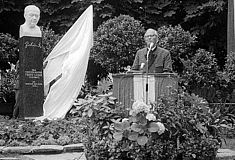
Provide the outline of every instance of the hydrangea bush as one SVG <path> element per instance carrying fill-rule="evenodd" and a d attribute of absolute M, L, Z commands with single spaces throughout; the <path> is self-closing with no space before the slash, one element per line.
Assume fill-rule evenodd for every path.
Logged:
<path fill-rule="evenodd" d="M 146 105 L 144 102 L 140 101 L 136 101 L 135 103 L 134 101 L 132 108 L 129 113 L 129 118 L 120 119 L 114 122 L 114 127 L 115 131 L 113 135 L 113 137 L 116 141 L 120 141 L 126 139 L 137 142 L 137 144 L 144 146 L 148 143 L 150 138 L 155 134 L 160 135 L 164 133 L 165 129 L 164 125 L 158 120 L 156 118 L 151 107 L 151 106 Z"/>

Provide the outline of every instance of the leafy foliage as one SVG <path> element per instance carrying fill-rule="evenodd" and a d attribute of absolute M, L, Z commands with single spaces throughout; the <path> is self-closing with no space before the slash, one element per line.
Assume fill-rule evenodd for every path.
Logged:
<path fill-rule="evenodd" d="M 191 34 L 190 32 L 186 31 L 179 25 L 175 26 L 163 26 L 159 28 L 158 27 L 159 40 L 158 45 L 169 50 L 171 54 L 173 62 L 173 70 L 177 72 L 177 73 L 181 73 L 183 71 L 184 67 L 182 63 L 181 59 L 187 60 L 193 56 L 193 48 L 196 42 L 196 36 Z"/>
<path fill-rule="evenodd" d="M 168 127 L 165 128 L 169 129 L 168 139 L 176 140 L 177 153 L 181 156 L 182 159 L 213 159 L 219 146 L 221 143 L 222 138 L 220 134 L 220 129 L 227 125 L 229 121 L 227 121 L 226 117 L 221 115 L 215 110 L 210 109 L 207 102 L 203 99 L 199 97 L 194 95 L 195 94 L 190 95 L 180 90 L 179 94 L 176 92 L 172 92 L 172 95 L 169 97 L 164 97 L 160 98 L 160 104 L 156 107 L 156 111 L 164 124 Z M 225 114 L 229 114 L 227 111 Z"/>
<path fill-rule="evenodd" d="M 48 27 L 41 27 L 42 33 L 43 33 L 42 38 L 42 51 L 45 58 L 48 56 L 55 46 L 59 41 L 62 37 L 61 35 L 55 34 L 55 32 L 47 26 Z"/>
<path fill-rule="evenodd" d="M 194 95 L 190 95 L 182 90 L 179 93 L 173 90 L 170 96 L 163 96 L 155 103 L 148 106 L 142 102 L 133 103 L 133 109 L 127 110 L 130 114 L 127 114 L 120 105 L 112 101 L 108 97 L 104 98 L 92 97 L 81 104 L 77 109 L 82 112 L 84 128 L 84 132 L 83 143 L 85 143 L 87 159 L 166 159 L 180 159 L 184 160 L 193 159 L 202 160 L 215 158 L 218 149 L 221 144 L 221 130 L 230 126 L 235 119 L 235 117 L 227 111 L 218 109 L 210 109 L 207 102 L 205 100 Z M 117 111 L 120 107 L 121 110 Z"/>
<path fill-rule="evenodd" d="M 96 93 L 99 94 L 108 94 L 112 88 L 113 83 L 111 78 L 109 77 L 105 77 L 107 78 L 102 78 L 99 82 L 98 80 L 98 84 L 96 88 Z"/>
<path fill-rule="evenodd" d="M 6 70 L 6 71 L 2 73 L 1 88 L 0 102 L 5 103 L 13 103 L 11 104 L 15 103 L 15 91 L 14 93 L 16 82 L 16 78 L 17 74 L 15 69 L 10 69 Z"/>
<path fill-rule="evenodd" d="M 87 152 L 89 157 L 92 158 L 97 158 L 97 156 L 101 159 L 106 159 L 108 156 L 106 150 L 108 146 L 109 141 L 106 140 L 112 138 L 112 130 L 114 129 L 112 124 L 112 120 L 117 119 L 121 117 L 125 117 L 126 113 L 122 105 L 121 105 L 116 102 L 116 98 L 108 96 L 109 95 L 105 95 L 103 96 L 87 96 L 84 100 L 77 104 L 75 108 L 70 112 L 69 116 L 76 117 L 82 117 L 81 124 L 80 128 L 81 127 L 83 135 L 83 143 L 85 146 L 87 150 L 85 151 Z"/>
<path fill-rule="evenodd" d="M 158 29 L 159 39 L 159 45 L 171 51 L 172 57 L 174 57 L 188 58 L 192 57 L 192 47 L 195 45 L 197 37 L 189 32 L 184 30 L 180 25 L 178 25 L 173 27 L 171 26 L 163 26 Z"/>
<path fill-rule="evenodd" d="M 214 54 L 203 49 L 198 49 L 193 57 L 185 61 L 184 60 L 185 69 L 181 77 L 180 83 L 190 92 L 194 93 L 206 99 L 210 102 L 223 102 L 228 101 L 229 90 L 228 89 L 228 84 L 224 79 L 222 75 L 223 74 L 220 74 L 216 59 Z M 222 101 L 217 101 L 220 99 Z"/>
<path fill-rule="evenodd" d="M 153 113 L 154 111 L 147 105 L 143 102 L 139 101 L 135 101 L 137 102 L 134 102 L 133 107 L 130 111 L 130 118 L 122 119 L 122 121 L 118 120 L 114 122 L 114 127 L 115 131 L 113 135 L 113 137 L 116 141 L 120 141 L 124 139 L 124 138 L 129 140 L 132 141 L 137 142 L 137 144 L 143 146 L 147 144 L 147 143 L 151 143 L 151 138 L 155 136 L 158 136 L 164 133 L 165 129 L 164 125 L 160 122 L 156 122 L 156 118 L 154 114 Z"/>
<path fill-rule="evenodd" d="M 225 68 L 226 80 L 229 81 L 234 82 L 235 80 L 235 54 L 233 53 L 231 53 L 227 55 L 226 59 Z"/>
<path fill-rule="evenodd" d="M 12 63 L 16 63 L 18 56 L 18 42 L 14 37 L 7 33 L 6 34 L 2 33 L 0 33 L 0 61 L 1 79 L 0 94 L 0 101 L 5 103 L 6 102 L 10 102 L 14 103 L 14 86 L 15 82 L 16 74 L 15 70 L 12 70 L 12 67 L 15 65 Z"/>
<path fill-rule="evenodd" d="M 7 33 L 6 34 L 2 33 L 0 33 L 0 64 L 1 64 L 0 67 L 1 70 L 9 69 L 10 67 L 8 63 L 8 62 L 15 63 L 17 59 L 18 42 L 14 37 Z"/>
<path fill-rule="evenodd" d="M 9 120 L 1 121 L 0 124 L 0 144 L 3 146 L 19 146 L 32 145 L 55 144 L 64 145 L 78 143 L 81 141 L 80 137 L 80 133 L 79 126 L 76 120 L 67 120 L 63 119 L 65 120 L 47 121 L 47 120 L 41 123 L 42 122 L 25 121 Z"/>
<path fill-rule="evenodd" d="M 224 0 L 200 0 L 196 1 L 190 0 L 186 1 L 166 0 L 162 1 L 148 0 L 122 0 L 117 1 L 111 0 L 112 1 L 102 0 L 71 0 L 67 1 L 57 0 L 59 1 L 51 0 L 45 0 L 41 1 L 37 0 L 27 0 L 23 3 L 20 1 L 9 0 L 0 2 L 1 6 L 0 12 L 1 20 L 0 18 L 1 32 L 10 33 L 16 37 L 18 36 L 19 25 L 24 22 L 23 11 L 24 7 L 29 4 L 36 4 L 41 10 L 41 18 L 38 25 L 47 26 L 49 23 L 53 30 L 60 34 L 64 34 L 78 18 L 89 5 L 93 5 L 94 9 L 94 27 L 96 31 L 98 26 L 104 22 L 121 14 L 125 15 L 129 15 L 142 23 L 145 28 L 157 28 L 166 25 L 170 25 L 174 26 L 180 24 L 184 29 L 189 31 L 199 37 L 197 44 L 198 48 L 203 48 L 216 53 L 216 56 L 219 60 L 219 65 L 223 66 L 226 53 L 226 36 L 227 12 L 227 5 L 228 1 Z"/>
<path fill-rule="evenodd" d="M 94 46 L 91 52 L 91 58 L 96 62 L 94 63 L 99 63 L 103 67 L 109 72 L 116 73 L 124 70 L 124 67 L 131 64 L 134 58 L 135 54 L 138 49 L 144 45 L 143 39 L 142 37 L 144 33 L 144 29 L 140 22 L 129 16 L 125 15 L 119 15 L 121 16 L 109 20 L 104 23 L 100 26 L 98 28 L 94 36 Z"/>
<path fill-rule="evenodd" d="M 216 1 L 212 0 L 213 1 L 205 1 L 201 3 L 200 1 L 195 2 L 191 1 L 185 2 L 183 3 L 186 3 L 185 7 L 184 7 L 187 14 L 185 18 L 183 19 L 187 22 L 195 22 L 204 16 L 209 18 L 205 21 L 198 22 L 192 29 L 192 30 L 201 32 L 203 35 L 206 29 L 212 28 L 218 24 L 220 23 L 218 17 L 213 17 L 208 15 L 210 14 L 214 15 L 219 14 L 224 11 L 226 11 L 225 8 L 227 3 L 225 2 L 227 1 L 220 0 Z M 192 6 L 192 5 L 196 6 L 194 9 Z M 202 24 L 204 25 L 201 26 L 201 23 Z M 200 24 L 200 28 L 199 27 Z"/>
<path fill-rule="evenodd" d="M 189 60 L 184 62 L 185 63 L 187 76 L 190 75 L 191 81 L 194 80 L 194 82 L 190 82 L 193 84 L 193 83 L 198 86 L 200 86 L 202 87 L 206 85 L 209 86 L 214 82 L 209 81 L 212 79 L 212 76 L 214 77 L 213 79 L 215 79 L 216 73 L 218 70 L 218 68 L 216 60 L 213 53 L 208 52 L 202 49 L 199 49 L 193 57 Z M 195 84 L 195 80 L 197 83 Z"/>

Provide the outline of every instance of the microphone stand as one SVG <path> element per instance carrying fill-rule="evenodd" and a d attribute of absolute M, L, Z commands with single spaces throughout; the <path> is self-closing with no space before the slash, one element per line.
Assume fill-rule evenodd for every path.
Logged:
<path fill-rule="evenodd" d="M 150 45 L 148 52 L 147 51 L 146 62 L 146 68 L 147 66 L 146 73 L 146 104 L 148 104 L 148 76 L 149 68 L 148 70 L 149 66 L 148 67 L 149 59 L 149 54 L 151 50 L 152 47 Z"/>

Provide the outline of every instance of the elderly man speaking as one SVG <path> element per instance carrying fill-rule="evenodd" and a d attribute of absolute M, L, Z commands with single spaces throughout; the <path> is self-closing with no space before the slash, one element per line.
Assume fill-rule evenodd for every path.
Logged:
<path fill-rule="evenodd" d="M 143 71 L 141 72 L 146 72 L 147 68 L 147 63 L 148 65 L 148 72 L 151 73 L 157 73 L 168 72 L 172 72 L 172 63 L 171 56 L 169 51 L 158 46 L 157 47 L 158 39 L 158 34 L 156 30 L 152 29 L 148 29 L 145 34 L 144 37 L 144 39 L 146 43 L 146 47 L 141 49 L 137 51 L 134 62 L 132 66 L 132 70 Z"/>

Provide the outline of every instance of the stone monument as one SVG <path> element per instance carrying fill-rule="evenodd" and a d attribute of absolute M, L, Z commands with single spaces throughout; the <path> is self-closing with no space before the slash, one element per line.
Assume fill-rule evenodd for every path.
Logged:
<path fill-rule="evenodd" d="M 20 103 L 19 108 L 19 118 L 33 118 L 38 117 L 43 115 L 43 102 L 44 98 L 43 79 L 43 65 L 42 42 L 42 34 L 39 26 L 37 26 L 40 16 L 40 12 L 39 8 L 34 5 L 30 5 L 25 8 L 24 13 L 25 23 L 20 26 L 20 38 L 19 47 L 20 51 L 19 58 L 19 86 L 20 92 L 19 99 Z"/>

